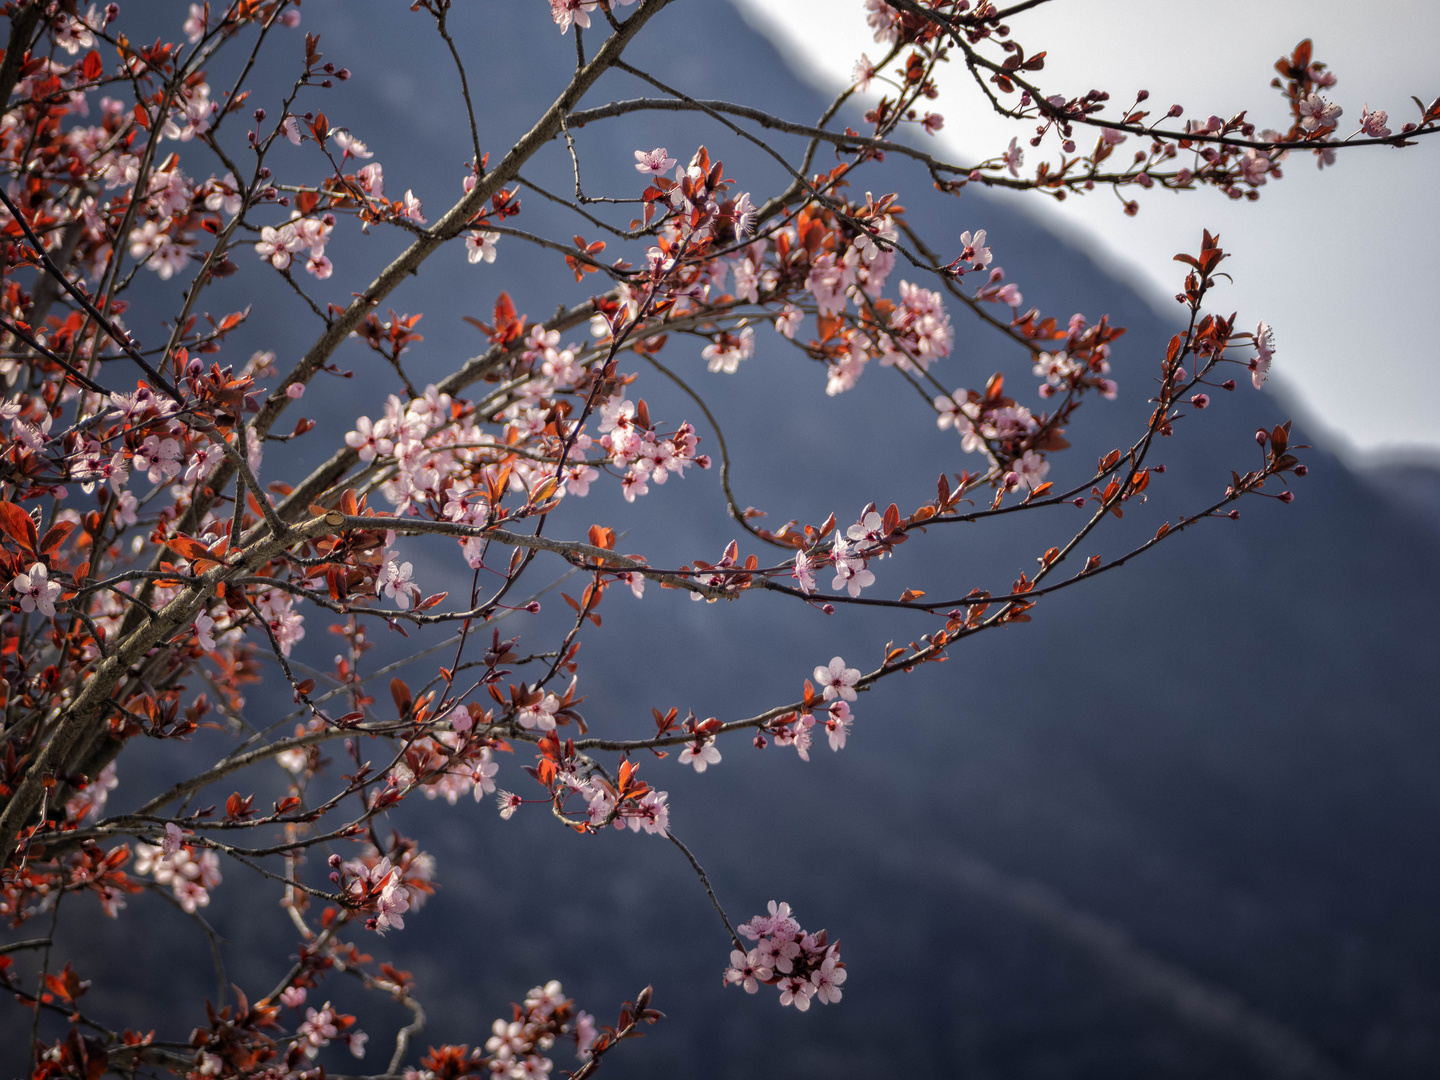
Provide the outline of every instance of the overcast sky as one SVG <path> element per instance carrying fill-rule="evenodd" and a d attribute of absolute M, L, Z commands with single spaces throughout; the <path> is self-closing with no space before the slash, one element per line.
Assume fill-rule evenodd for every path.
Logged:
<path fill-rule="evenodd" d="M 1426 459 L 1440 460 L 1440 395 L 1435 388 L 1440 362 L 1440 228 L 1440 135 L 1403 152 L 1384 147 L 1355 149 L 1321 174 L 1308 154 L 1291 156 L 1283 182 L 1267 184 L 1258 203 L 1234 203 L 1215 192 L 1150 192 L 1137 218 L 1125 218 L 1114 195 L 1101 193 L 1059 204 L 1040 196 L 1030 200 L 1034 212 L 1101 246 L 1143 287 L 1159 297 L 1173 295 L 1180 281 L 1172 255 L 1195 248 L 1202 227 L 1220 233 L 1237 286 L 1226 299 L 1244 329 L 1263 317 L 1276 330 L 1275 382 L 1309 424 L 1323 427 L 1336 450 L 1368 458 L 1423 446 Z M 1288 114 L 1278 93 L 1269 87 L 1274 61 L 1307 35 L 1339 80 L 1329 96 L 1344 108 L 1340 133 L 1355 131 L 1362 105 L 1389 110 L 1392 130 L 1416 117 L 1411 94 L 1428 103 L 1440 94 L 1440 4 L 1430 0 L 1383 0 L 1362 5 L 1346 0 L 1054 0 L 1012 19 L 1013 36 L 1031 53 L 1049 51 L 1038 85 L 1069 97 L 1100 87 L 1119 99 L 1145 87 L 1159 109 L 1181 102 L 1188 116 L 1231 115 L 1247 106 L 1258 126 L 1288 127 Z M 736 0 L 742 11 L 831 89 L 846 81 L 860 52 L 881 55 L 864 23 L 862 0 Z M 934 110 L 944 114 L 946 148 L 969 161 L 999 153 L 1017 133 L 1023 144 L 1032 132 L 998 119 L 961 78 L 950 77 Z M 1003 238 L 995 237 L 997 260 L 1003 262 Z"/>

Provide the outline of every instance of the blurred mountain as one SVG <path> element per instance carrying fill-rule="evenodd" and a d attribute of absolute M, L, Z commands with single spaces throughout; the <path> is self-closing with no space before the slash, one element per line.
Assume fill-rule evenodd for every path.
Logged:
<path fill-rule="evenodd" d="M 1440 462 L 1398 459 L 1365 464 L 1362 473 L 1371 483 L 1387 494 L 1396 504 L 1409 510 L 1422 524 L 1427 526 L 1440 536 Z"/>
<path fill-rule="evenodd" d="M 850 972 L 842 1003 L 801 1014 L 720 984 L 730 945 L 687 862 L 665 841 L 627 833 L 582 839 L 534 808 L 502 823 L 491 804 L 406 806 L 397 823 L 437 857 L 440 892 L 399 931 L 365 946 L 415 973 L 430 1019 L 421 1041 L 484 1041 L 491 1021 L 530 986 L 555 977 L 603 1022 L 648 981 L 667 1020 L 612 1059 L 620 1077 L 969 1078 L 1433 1077 L 1440 1068 L 1440 868 L 1431 856 L 1440 818 L 1440 735 L 1434 706 L 1439 542 L 1406 497 L 1315 448 L 1293 505 L 1251 499 L 1238 522 L 1208 521 L 1114 574 L 1043 600 L 1032 623 L 972 638 L 950 660 L 861 696 L 850 744 L 842 754 L 724 744 L 724 762 L 699 777 L 670 758 L 644 761 L 641 776 L 671 792 L 673 830 L 701 859 L 733 920 L 788 899 L 805 925 L 841 938 Z M 823 372 L 761 326 L 756 354 L 732 377 L 706 373 L 697 340 L 674 340 L 660 357 L 708 400 L 728 439 L 737 499 L 785 519 L 853 521 L 869 499 L 913 508 L 932 494 L 935 474 L 974 467 L 894 372 L 872 368 L 853 393 L 825 398 Z M 838 654 L 859 667 L 933 627 L 915 619 L 817 611 L 762 596 L 711 606 L 653 588 L 641 603 L 613 593 L 582 653 L 586 718 L 605 734 L 643 734 L 653 705 L 733 719 L 794 697 L 811 668 Z M 894 159 L 860 182 L 900 191 L 910 219 L 942 251 L 980 227 L 1026 300 L 1063 321 L 1076 310 L 1130 327 L 1113 356 L 1121 398 L 1082 409 L 1056 480 L 1076 482 L 1098 454 L 1129 442 L 1148 416 L 1148 389 L 1182 309 L 1139 295 L 1096 255 L 1056 238 L 1013 201 L 976 193 L 942 199 L 922 172 Z M 448 56 L 423 13 L 311 0 L 304 25 L 355 78 L 311 103 L 370 144 L 392 198 L 412 187 L 433 218 L 457 197 L 470 142 Z M 118 925 L 74 914 L 60 951 L 97 982 L 85 1004 L 118 1025 L 188 1033 L 195 993 L 215 993 L 206 940 L 156 896 L 141 896 Z M 816 118 L 825 104 L 725 2 L 681 0 L 659 16 L 629 59 L 683 91 Z M 565 83 L 575 52 L 534 3 L 457 5 L 451 24 L 470 71 L 483 147 L 501 153 Z M 483 346 L 460 315 L 486 316 L 501 287 L 537 317 L 600 286 L 555 289 L 560 259 L 504 237 L 493 267 L 443 252 L 384 305 L 425 314 L 425 341 L 406 357 L 417 383 L 437 377 Z M 1252 432 L 1285 419 L 1282 403 L 1241 383 L 1159 448 L 1168 472 L 1086 551 L 1116 555 L 1224 492 L 1230 472 L 1257 464 Z M 877 569 L 876 591 L 1002 589 L 1084 519 L 1066 507 L 1010 523 L 932 529 Z M 607 121 L 574 133 L 587 195 L 637 196 L 631 150 L 663 145 L 683 160 L 703 141 L 742 189 L 764 194 L 785 181 L 774 161 L 702 116 L 675 114 Z M 659 560 L 715 559 L 733 536 L 714 470 L 658 487 L 630 508 L 608 490 L 566 505 L 568 528 L 604 521 Z M 283 974 L 295 937 L 270 885 L 229 867 L 208 916 L 225 939 L 226 976 L 256 996 Z M 251 322 L 226 345 L 229 361 L 272 348 L 284 366 L 317 331 L 305 306 L 242 249 L 242 272 L 206 295 L 216 314 L 255 303 Z M 264 478 L 291 475 L 399 383 L 374 355 L 351 343 L 335 359 L 356 378 L 314 384 L 298 411 L 322 423 L 318 433 L 269 454 Z M 1029 362 L 956 308 L 956 353 L 933 370 L 946 386 L 979 386 L 997 369 L 1033 408 Z M 360 239 L 342 223 L 331 249 L 336 278 L 310 287 L 319 302 L 342 301 L 405 243 L 394 231 Z M 142 760 L 139 746 L 121 760 L 129 799 L 219 751 L 203 737 Z M 655 416 L 696 422 L 712 454 L 717 442 L 692 401 L 635 360 Z M 545 235 L 597 237 L 595 228 L 528 190 L 518 225 Z M 391 1012 L 333 982 L 323 992 L 355 1006 L 374 1037 L 368 1071 L 383 1069 Z M 458 580 L 453 546 L 415 544 L 415 563 L 426 590 Z M 298 30 L 265 59 L 256 86 L 289 87 L 302 53 Z M 568 198 L 576 180 L 560 142 L 524 175 Z M 656 93 L 635 78 L 606 77 L 585 104 Z M 529 643 L 560 622 L 551 602 L 539 617 L 507 623 Z M 150 280 L 135 305 L 162 315 L 177 299 Z M 289 694 L 273 686 L 250 695 L 259 710 L 287 711 Z M 309 662 L 328 667 L 328 634 L 312 619 Z M 523 792 L 529 781 L 507 760 L 500 783 Z M 1244 281 L 1215 303 L 1244 310 Z M 373 657 L 403 656 L 404 642 L 386 641 Z"/>

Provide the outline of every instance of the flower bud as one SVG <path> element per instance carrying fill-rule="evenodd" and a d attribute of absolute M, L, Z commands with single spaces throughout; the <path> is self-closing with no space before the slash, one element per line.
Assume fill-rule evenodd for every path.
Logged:
<path fill-rule="evenodd" d="M 529 613 L 534 614 L 539 613 L 541 609 L 541 605 L 538 601 L 532 600 L 525 606 L 524 610 Z"/>
<path fill-rule="evenodd" d="M 253 115 L 256 122 L 263 122 L 267 115 L 264 108 L 257 108 Z"/>
<path fill-rule="evenodd" d="M 1257 430 L 1255 436 L 1255 441 L 1262 447 L 1266 445 L 1268 438 L 1268 433 L 1263 428 Z"/>
<path fill-rule="evenodd" d="M 1302 477 L 1308 475 L 1308 466 L 1302 464 L 1295 466 L 1293 471 L 1295 476 Z"/>
<path fill-rule="evenodd" d="M 835 610 L 834 605 L 829 603 L 823 605 L 821 610 L 828 615 L 834 614 Z"/>
<path fill-rule="evenodd" d="M 1222 384 L 1222 388 L 1228 391 L 1234 391 L 1236 384 L 1232 378 L 1231 380 L 1227 380 Z"/>
<path fill-rule="evenodd" d="M 1239 520 L 1240 514 L 1238 510 L 1231 510 L 1227 516 L 1232 520 Z"/>
<path fill-rule="evenodd" d="M 1279 500 L 1283 503 L 1288 504 L 1294 501 L 1294 493 L 1287 489 L 1278 496 Z"/>

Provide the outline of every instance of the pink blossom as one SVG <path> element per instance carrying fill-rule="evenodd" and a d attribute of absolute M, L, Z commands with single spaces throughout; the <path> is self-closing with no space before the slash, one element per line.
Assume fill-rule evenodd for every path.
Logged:
<path fill-rule="evenodd" d="M 467 258 L 472 265 L 480 262 L 493 263 L 496 257 L 496 243 L 500 237 L 500 233 L 476 230 L 468 233 L 465 242 Z"/>
<path fill-rule="evenodd" d="M 862 674 L 858 669 L 846 667 L 842 658 L 836 655 L 827 666 L 817 666 L 814 670 L 816 685 L 823 690 L 823 700 L 829 701 L 838 698 L 848 702 L 856 700 L 855 684 Z"/>
<path fill-rule="evenodd" d="M 183 24 L 182 29 L 191 45 L 197 43 L 203 38 L 206 31 L 206 16 L 204 4 L 190 3 L 188 16 Z"/>
<path fill-rule="evenodd" d="M 598 6 L 598 0 L 550 0 L 554 22 L 560 26 L 563 34 L 567 34 L 572 23 L 583 28 L 590 28 L 590 17 L 589 12 Z"/>
<path fill-rule="evenodd" d="M 1388 115 L 1386 111 L 1382 110 L 1370 111 L 1367 103 L 1363 108 L 1360 123 L 1362 132 L 1371 138 L 1383 138 L 1391 135 L 1391 130 L 1387 127 Z"/>
<path fill-rule="evenodd" d="M 146 472 L 151 483 L 159 483 L 178 474 L 181 468 L 179 461 L 180 443 L 175 439 L 149 435 L 144 441 L 141 447 L 135 451 L 133 460 L 135 472 Z"/>
<path fill-rule="evenodd" d="M 747 953 L 737 949 L 731 951 L 731 963 L 724 976 L 725 983 L 742 985 L 747 993 L 753 994 L 758 991 L 759 984 L 768 980 L 772 977 L 771 969 L 762 965 L 759 951 L 752 949 Z"/>
<path fill-rule="evenodd" d="M 718 763 L 721 759 L 721 754 L 713 741 L 702 738 L 686 744 L 678 756 L 679 763 L 683 765 L 691 764 L 697 773 L 704 773 L 709 765 Z"/>
<path fill-rule="evenodd" d="M 658 147 L 648 152 L 638 150 L 633 152 L 637 162 L 635 167 L 638 172 L 653 175 L 664 175 L 677 164 L 675 159 L 669 157 L 666 148 Z"/>
<path fill-rule="evenodd" d="M 873 584 L 875 580 L 873 572 L 854 562 L 842 561 L 835 564 L 835 575 L 831 588 L 837 590 L 846 589 L 851 597 L 858 597 L 862 589 Z"/>
<path fill-rule="evenodd" d="M 383 933 L 387 928 L 404 929 L 403 914 L 410 908 L 410 897 L 409 890 L 397 880 L 398 872 L 386 884 L 376 902 L 376 931 Z"/>
<path fill-rule="evenodd" d="M 874 32 L 874 40 L 878 43 L 894 43 L 898 40 L 900 14 L 883 0 L 866 0 L 867 23 Z"/>
<path fill-rule="evenodd" d="M 1027 451 L 1020 457 L 1011 462 L 1011 469 L 1017 477 L 1019 482 L 1032 490 L 1040 485 L 1050 470 L 1050 463 L 1041 455 L 1033 449 Z"/>
<path fill-rule="evenodd" d="M 198 642 L 201 648 L 208 651 L 215 649 L 216 645 L 213 633 L 216 624 L 214 619 L 207 614 L 201 612 L 194 621 L 193 628 Z"/>
<path fill-rule="evenodd" d="M 164 835 L 160 846 L 163 857 L 169 859 L 179 851 L 183 843 L 183 832 L 173 821 L 166 824 Z"/>
<path fill-rule="evenodd" d="M 408 220 L 420 225 L 426 224 L 426 219 L 423 213 L 423 209 L 420 199 L 414 195 L 412 190 L 407 189 L 401 205 L 400 215 Z"/>
<path fill-rule="evenodd" d="M 398 563 L 397 557 L 392 554 L 385 563 L 377 579 L 377 589 L 392 599 L 401 610 L 408 610 L 413 600 L 419 600 L 419 589 L 412 581 L 413 567 L 411 562 Z"/>
<path fill-rule="evenodd" d="M 852 74 L 852 83 L 859 91 L 864 92 L 868 90 L 870 82 L 877 75 L 877 69 L 866 54 L 862 53 L 859 59 L 854 66 Z"/>
<path fill-rule="evenodd" d="M 1334 127 L 1337 119 L 1344 112 L 1340 106 L 1327 101 L 1318 94 L 1310 94 L 1298 106 L 1301 119 L 1301 125 L 1306 131 L 1313 132 Z"/>
<path fill-rule="evenodd" d="M 788 305 L 775 320 L 776 329 L 785 337 L 793 340 L 795 332 L 804 317 L 802 311 L 792 305 Z"/>
<path fill-rule="evenodd" d="M 1267 381 L 1274 350 L 1274 340 L 1273 329 L 1262 320 L 1257 326 L 1254 336 L 1254 345 L 1258 355 L 1251 360 L 1249 366 L 1252 373 L 1252 383 L 1257 390 Z"/>
<path fill-rule="evenodd" d="M 962 232 L 960 238 L 963 248 L 961 253 L 956 261 L 970 263 L 973 270 L 982 270 L 990 264 L 993 258 L 990 248 L 985 246 L 986 230 L 981 229 L 973 233 L 968 231 Z"/>
<path fill-rule="evenodd" d="M 297 1035 L 307 1058 L 314 1059 L 322 1048 L 339 1035 L 333 1011 L 327 1002 L 325 1007 L 318 1011 L 313 1008 L 307 1009 L 307 1019 L 297 1028 Z"/>
<path fill-rule="evenodd" d="M 223 456 L 223 451 L 214 444 L 207 443 L 197 447 L 186 467 L 183 478 L 188 482 L 193 483 L 206 477 L 214 466 Z"/>
<path fill-rule="evenodd" d="M 840 965 L 834 956 L 827 956 L 819 968 L 811 974 L 810 979 L 814 988 L 813 993 L 822 1003 L 830 1004 L 839 1002 L 843 996 L 839 986 L 844 983 L 847 975 L 846 969 Z"/>
<path fill-rule="evenodd" d="M 356 180 L 365 193 L 375 197 L 383 197 L 384 191 L 383 170 L 380 163 L 372 163 L 358 170 L 356 174 Z"/>
<path fill-rule="evenodd" d="M 814 566 L 810 558 L 803 551 L 796 554 L 792 575 L 796 580 L 801 591 L 807 595 L 813 593 L 815 588 Z"/>
<path fill-rule="evenodd" d="M 1009 172 L 1018 179 L 1020 166 L 1023 162 L 1023 152 L 1019 146 L 1017 138 L 1012 138 L 1004 157 L 1004 163 Z"/>
<path fill-rule="evenodd" d="M 519 795 L 502 790 L 497 790 L 496 799 L 501 817 L 506 820 L 510 819 L 523 801 Z"/>
<path fill-rule="evenodd" d="M 847 284 L 843 269 L 836 265 L 834 254 L 826 253 L 815 258 L 804 286 L 814 297 L 821 316 L 832 316 L 840 313 L 846 307 L 845 290 Z"/>
<path fill-rule="evenodd" d="M 791 976 L 782 980 L 780 984 L 780 1002 L 782 1006 L 794 1005 L 797 1010 L 803 1012 L 808 1010 L 810 1006 L 810 999 L 817 989 L 808 981 L 796 976 Z"/>
<path fill-rule="evenodd" d="M 374 156 L 365 143 L 355 137 L 345 128 L 333 129 L 330 135 L 342 151 L 344 157 L 352 157 L 360 159 L 368 159 Z"/>
<path fill-rule="evenodd" d="M 845 746 L 847 737 L 853 722 L 853 717 L 848 702 L 842 699 L 831 701 L 826 711 L 824 722 L 831 750 L 837 752 Z"/>

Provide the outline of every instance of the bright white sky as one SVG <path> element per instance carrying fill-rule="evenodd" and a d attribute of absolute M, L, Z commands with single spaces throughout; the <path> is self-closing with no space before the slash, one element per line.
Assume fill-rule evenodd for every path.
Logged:
<path fill-rule="evenodd" d="M 1434 323 L 1440 316 L 1440 135 L 1402 152 L 1384 147 L 1354 149 L 1321 174 L 1306 156 L 1291 156 L 1283 182 L 1267 184 L 1258 203 L 1234 203 L 1211 191 L 1183 195 L 1151 190 L 1137 218 L 1126 218 L 1114 196 L 1104 192 L 1059 204 L 1036 196 L 1031 211 L 1094 244 L 1158 297 L 1173 295 L 1180 280 L 1172 255 L 1195 248 L 1202 227 L 1220 234 L 1237 287 L 1231 293 L 1243 327 L 1263 318 L 1276 329 L 1275 381 L 1308 423 L 1325 429 L 1332 447 L 1355 457 L 1424 446 L 1426 459 L 1440 455 L 1440 336 Z M 1328 96 L 1344 108 L 1340 133 L 1355 131 L 1363 104 L 1389 111 L 1392 130 L 1416 116 L 1411 94 L 1428 103 L 1440 94 L 1440 4 L 1432 0 L 1382 0 L 1363 5 L 1345 0 L 1053 0 L 1012 19 L 1013 36 L 1031 53 L 1048 50 L 1046 67 L 1035 79 L 1047 91 L 1073 96 L 1092 88 L 1107 89 L 1116 100 L 1145 87 L 1155 107 L 1184 104 L 1187 116 L 1230 115 L 1248 106 L 1257 124 L 1283 129 L 1289 123 L 1280 96 L 1269 87 L 1274 61 L 1307 35 L 1339 80 Z M 830 89 L 847 82 L 858 54 L 881 55 L 864 22 L 862 0 L 734 0 L 745 15 Z M 941 140 L 964 161 L 987 157 L 1034 133 L 996 118 L 957 69 L 934 108 L 946 118 Z"/>

